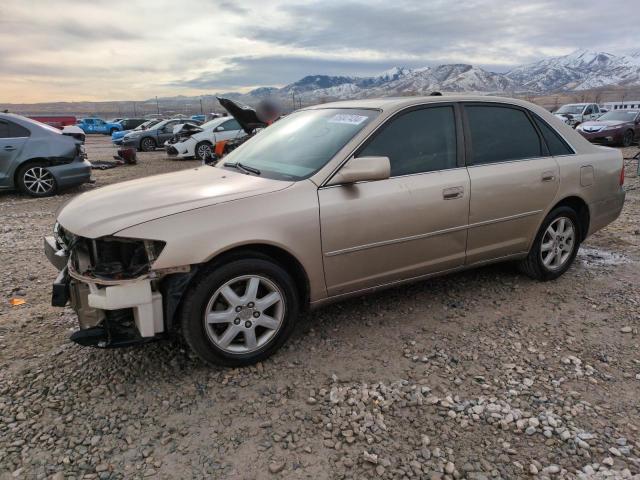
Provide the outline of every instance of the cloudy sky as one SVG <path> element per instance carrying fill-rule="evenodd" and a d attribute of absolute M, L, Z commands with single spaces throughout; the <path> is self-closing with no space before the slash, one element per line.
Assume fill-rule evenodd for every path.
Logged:
<path fill-rule="evenodd" d="M 135 100 L 161 96 L 206 94 L 234 90 L 245 91 L 257 86 L 280 86 L 310 74 L 372 75 L 394 66 L 414 67 L 452 62 L 472 63 L 496 71 L 506 71 L 513 65 L 535 61 L 546 56 L 567 54 L 579 48 L 619 53 L 638 48 L 640 11 L 637 0 L 426 0 L 338 0 L 309 2 L 294 0 L 108 0 L 0 0 L 0 103 L 85 100 Z"/>

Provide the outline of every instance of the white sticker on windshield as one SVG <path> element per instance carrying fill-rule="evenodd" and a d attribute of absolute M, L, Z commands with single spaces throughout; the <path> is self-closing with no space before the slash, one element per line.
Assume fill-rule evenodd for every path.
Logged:
<path fill-rule="evenodd" d="M 352 114 L 337 114 L 328 120 L 328 123 L 338 123 L 354 125 L 358 125 L 368 119 L 368 117 L 360 115 Z"/>

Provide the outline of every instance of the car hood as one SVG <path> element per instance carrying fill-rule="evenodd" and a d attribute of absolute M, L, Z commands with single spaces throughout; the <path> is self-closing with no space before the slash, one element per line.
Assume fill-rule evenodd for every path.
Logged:
<path fill-rule="evenodd" d="M 591 121 L 585 122 L 581 125 L 584 127 L 594 127 L 615 126 L 620 126 L 628 122 L 626 122 L 618 120 L 603 120 L 601 121 Z"/>
<path fill-rule="evenodd" d="M 242 106 L 231 100 L 220 97 L 217 97 L 219 102 L 239 123 L 247 134 L 251 134 L 256 129 L 266 127 L 266 123 L 259 119 L 256 110 L 248 106 Z"/>
<path fill-rule="evenodd" d="M 281 190 L 290 186 L 293 182 L 278 181 L 241 173 L 226 169 L 204 166 L 195 169 L 143 178 L 108 186 L 77 196 L 63 207 L 59 212 L 57 220 L 65 229 L 76 235 L 91 238 L 97 238 L 107 235 L 112 235 L 123 229 L 158 218 L 190 210 Z"/>

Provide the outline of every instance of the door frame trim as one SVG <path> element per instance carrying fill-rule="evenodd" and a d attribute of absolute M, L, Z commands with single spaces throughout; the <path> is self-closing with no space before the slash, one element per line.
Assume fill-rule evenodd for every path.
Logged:
<path fill-rule="evenodd" d="M 459 226 L 427 233 L 377 242 L 347 248 L 324 253 L 325 258 L 369 249 L 379 247 L 418 240 L 468 229 L 517 219 L 539 214 L 544 210 L 536 210 L 534 211 L 526 212 L 496 219 L 492 219 L 467 225 Z"/>

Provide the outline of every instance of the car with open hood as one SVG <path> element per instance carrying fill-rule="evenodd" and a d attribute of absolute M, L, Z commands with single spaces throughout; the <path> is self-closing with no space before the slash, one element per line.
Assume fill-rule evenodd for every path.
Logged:
<path fill-rule="evenodd" d="M 636 139 L 640 138 L 640 110 L 615 110 L 606 113 L 594 121 L 585 122 L 577 126 L 576 129 L 581 135 L 591 142 L 612 145 L 617 145 L 625 147 L 629 147 Z"/>
<path fill-rule="evenodd" d="M 66 126 L 64 131 L 19 115 L 0 113 L 0 189 L 18 189 L 29 196 L 40 197 L 52 195 L 66 188 L 76 186 L 89 181 L 91 176 L 91 164 L 86 160 L 82 138 L 75 138 L 78 133 Z"/>
<path fill-rule="evenodd" d="M 173 138 L 165 142 L 165 148 L 168 156 L 178 158 L 196 158 L 203 161 L 212 157 L 214 153 L 214 147 L 219 141 L 243 138 L 246 134 L 237 120 L 231 117 L 221 117 L 212 120 L 199 126 L 193 126 L 185 123 L 183 128 L 175 134 Z"/>
<path fill-rule="evenodd" d="M 542 108 L 521 100 L 484 96 L 435 96 L 357 100 L 324 104 L 296 111 L 261 131 L 214 165 L 115 184 L 76 197 L 59 210 L 53 234 L 45 238 L 45 255 L 61 270 L 53 285 L 53 305 L 71 305 L 77 314 L 80 328 L 71 339 L 85 345 L 112 347 L 150 341 L 164 336 L 181 335 L 193 351 L 206 362 L 236 366 L 264 360 L 282 346 L 294 328 L 301 311 L 355 295 L 495 262 L 516 261 L 525 274 L 542 281 L 554 280 L 569 270 L 582 241 L 617 218 L 624 204 L 624 164 L 620 151 L 596 146 Z"/>

